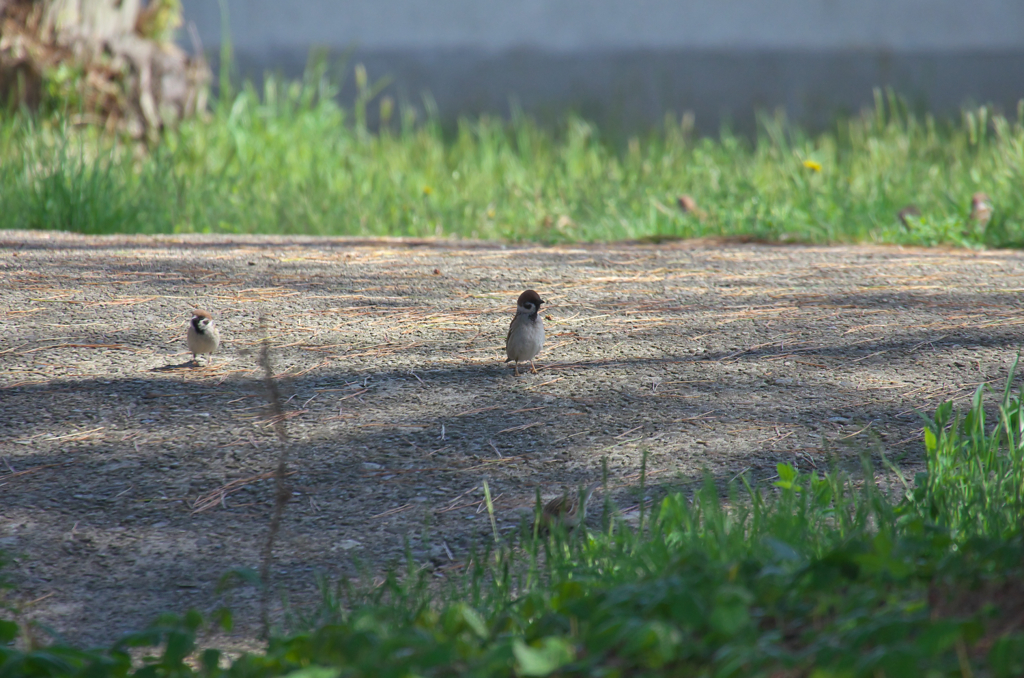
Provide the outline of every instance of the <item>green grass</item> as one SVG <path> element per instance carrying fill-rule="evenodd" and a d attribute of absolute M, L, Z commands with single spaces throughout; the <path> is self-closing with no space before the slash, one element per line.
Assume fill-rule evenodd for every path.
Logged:
<path fill-rule="evenodd" d="M 264 677 L 413 676 L 807 676 L 813 678 L 900 676 L 982 676 L 1008 678 L 1024 675 L 1024 628 L 1017 613 L 1024 598 L 1024 525 L 1021 396 L 1007 387 L 996 405 L 997 423 L 986 426 L 984 389 L 980 389 L 969 410 L 959 415 L 947 402 L 925 426 L 927 471 L 897 492 L 880 491 L 867 459 L 856 478 L 838 471 L 806 474 L 782 464 L 771 487 L 732 486 L 727 501 L 710 481 L 692 496 L 670 492 L 639 527 L 629 527 L 606 513 L 603 529 L 583 534 L 556 533 L 545 538 L 495 536 L 493 545 L 469 558 L 464 570 L 439 590 L 431 573 L 412 563 L 377 586 L 323 582 L 321 604 L 312 610 L 293 610 L 287 628 L 279 628 L 265 650 L 229 660 L 216 649 L 196 649 L 207 624 L 196 612 L 166 616 L 108 648 L 88 651 L 57 644 L 33 646 L 18 624 L 0 621 L 0 676 Z M 230 626 L 231 615 L 221 610 L 215 624 Z"/>
<path fill-rule="evenodd" d="M 829 132 L 812 137 L 778 117 L 763 117 L 755 142 L 723 132 L 718 139 L 693 137 L 692 121 L 667 119 L 657 130 L 616 143 L 584 119 L 568 116 L 553 130 L 542 128 L 522 114 L 508 122 L 488 117 L 459 121 L 456 131 L 443 132 L 436 117 L 418 120 L 410 109 L 398 110 L 357 67 L 360 98 L 351 109 L 335 103 L 336 89 L 324 68 L 312 67 L 301 82 L 267 78 L 259 91 L 252 83 L 218 102 L 207 119 L 187 121 L 149 150 L 72 125 L 73 116 L 8 114 L 0 119 L 0 228 L 64 229 L 90 233 L 154 233 L 209 232 L 355 235 L 449 236 L 550 242 L 709 236 L 748 236 L 767 240 L 1019 246 L 1024 240 L 1024 103 L 1010 118 L 993 115 L 985 107 L 964 112 L 960 120 L 944 122 L 910 114 L 897 96 L 878 94 L 874 110 L 836 123 Z M 970 197 L 977 190 L 991 195 L 996 217 L 982 233 L 967 225 Z M 705 215 L 681 214 L 674 201 L 681 192 L 694 196 Z M 899 223 L 896 212 L 913 202 L 922 214 L 908 231 Z M 378 109 L 389 124 L 379 134 L 366 131 L 368 109 Z"/>

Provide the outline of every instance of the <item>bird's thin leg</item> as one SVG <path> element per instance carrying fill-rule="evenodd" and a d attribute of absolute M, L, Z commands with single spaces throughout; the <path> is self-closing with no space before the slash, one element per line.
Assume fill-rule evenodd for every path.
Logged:
<path fill-rule="evenodd" d="M 533 362 L 533 360 L 530 361 L 532 373 L 537 374 L 537 370 Z"/>
<path fill-rule="evenodd" d="M 516 361 L 515 364 L 515 376 L 520 376 L 519 372 L 518 371 L 518 361 Z"/>

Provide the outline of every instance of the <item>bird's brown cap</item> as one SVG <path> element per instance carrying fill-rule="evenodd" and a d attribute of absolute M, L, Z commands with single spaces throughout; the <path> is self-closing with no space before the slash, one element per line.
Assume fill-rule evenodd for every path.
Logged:
<path fill-rule="evenodd" d="M 542 303 L 545 303 L 537 292 L 531 289 L 523 292 L 519 297 L 516 304 L 521 307 L 528 303 L 533 303 L 535 307 L 539 308 Z"/>

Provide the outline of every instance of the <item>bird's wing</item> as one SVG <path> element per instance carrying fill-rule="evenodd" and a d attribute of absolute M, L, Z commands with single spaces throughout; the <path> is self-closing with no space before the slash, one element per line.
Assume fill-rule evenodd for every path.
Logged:
<path fill-rule="evenodd" d="M 552 516 L 559 516 L 570 511 L 574 502 L 568 495 L 564 495 L 551 500 L 545 505 L 544 510 L 545 513 Z"/>

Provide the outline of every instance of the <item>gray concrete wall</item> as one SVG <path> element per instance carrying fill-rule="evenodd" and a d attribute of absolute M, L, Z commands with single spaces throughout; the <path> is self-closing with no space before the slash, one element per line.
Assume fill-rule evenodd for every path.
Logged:
<path fill-rule="evenodd" d="M 754 109 L 784 107 L 792 118 L 819 128 L 837 114 L 870 106 L 874 86 L 893 86 L 916 106 L 949 115 L 966 103 L 992 103 L 1010 112 L 1024 95 L 1024 0 L 611 0 L 302 0 L 292 3 L 270 0 L 228 0 L 231 35 L 242 72 L 257 77 L 267 70 L 300 74 L 312 47 L 325 47 L 339 55 L 354 48 L 350 63 L 364 62 L 372 78 L 393 76 L 392 93 L 415 104 L 429 91 L 444 118 L 488 112 L 507 114 L 512 100 L 543 120 L 571 107 L 611 129 L 634 130 L 661 120 L 667 111 L 693 111 L 701 131 L 714 132 L 724 119 L 740 130 L 752 129 Z M 214 0 L 184 0 L 186 20 L 195 22 L 207 51 L 219 45 L 220 9 Z"/>

